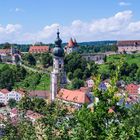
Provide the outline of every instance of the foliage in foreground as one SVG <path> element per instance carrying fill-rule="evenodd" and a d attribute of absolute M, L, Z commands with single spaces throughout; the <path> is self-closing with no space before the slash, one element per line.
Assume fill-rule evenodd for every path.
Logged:
<path fill-rule="evenodd" d="M 79 110 L 73 113 L 69 114 L 63 107 L 64 107 L 62 103 L 48 105 L 42 104 L 35 105 L 41 102 L 33 99 L 32 101 L 28 98 L 25 98 L 23 102 L 19 105 L 21 110 L 27 109 L 32 106 L 32 102 L 34 100 L 34 106 L 33 109 L 36 108 L 36 111 L 46 114 L 43 118 L 38 121 L 36 125 L 29 127 L 23 124 L 22 128 L 18 127 L 18 129 L 16 129 L 17 133 L 13 132 L 13 128 L 8 128 L 8 132 L 4 138 L 5 139 L 10 139 L 13 134 L 15 138 L 21 132 L 22 139 L 32 139 L 32 138 L 36 139 L 38 138 L 37 134 L 34 130 L 39 127 L 41 139 L 48 140 L 105 140 L 139 140 L 140 136 L 140 104 L 138 103 L 131 106 L 131 108 L 126 108 L 125 101 L 126 97 L 124 97 L 124 103 L 120 105 L 117 104 L 120 99 L 116 94 L 118 90 L 116 86 L 116 82 L 118 81 L 120 66 L 118 66 L 116 70 L 111 79 L 111 86 L 108 90 L 104 92 L 98 89 L 98 86 L 100 82 L 100 76 L 96 77 L 95 83 L 94 92 L 95 97 L 98 97 L 99 101 L 97 103 L 95 100 L 93 108 L 87 110 L 87 106 L 85 105 Z M 40 110 L 41 105 L 42 106 L 44 107 Z M 26 126 L 26 130 L 22 129 Z"/>

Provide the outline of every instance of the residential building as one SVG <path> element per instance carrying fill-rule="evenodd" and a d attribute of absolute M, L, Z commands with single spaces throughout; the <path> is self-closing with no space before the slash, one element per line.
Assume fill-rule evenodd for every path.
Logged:
<path fill-rule="evenodd" d="M 14 64 L 18 64 L 21 65 L 21 55 L 19 51 L 20 50 L 18 50 L 12 46 L 10 47 L 12 48 L 6 49 L 0 49 L 0 57 L 2 62 L 9 62 Z"/>
<path fill-rule="evenodd" d="M 60 90 L 57 95 L 57 97 L 56 95 L 57 99 L 62 101 L 62 102 L 70 104 L 76 107 L 80 107 L 84 104 L 86 103 L 89 104 L 91 103 L 91 101 L 88 95 L 88 91 L 86 90 L 80 90 L 82 89 L 76 90 L 61 89 Z"/>
<path fill-rule="evenodd" d="M 29 53 L 36 53 L 34 54 L 39 53 L 43 53 L 50 52 L 50 50 L 49 46 L 30 46 Z"/>
<path fill-rule="evenodd" d="M 65 47 L 65 52 L 68 54 L 75 52 L 77 52 L 79 47 L 78 46 L 76 39 L 72 40 L 74 39 L 71 38 L 68 43 Z"/>
<path fill-rule="evenodd" d="M 94 84 L 94 81 L 90 78 L 86 80 L 87 87 L 92 88 L 93 88 Z"/>
<path fill-rule="evenodd" d="M 37 120 L 43 117 L 44 116 L 40 114 L 32 111 L 33 110 L 27 110 L 25 117 L 26 118 L 28 119 L 34 124 L 36 120 Z"/>
<path fill-rule="evenodd" d="M 123 52 L 129 53 L 136 52 L 140 52 L 140 40 L 125 40 L 123 41 L 119 41 L 117 42 L 118 50 L 119 53 L 125 53 Z"/>
<path fill-rule="evenodd" d="M 127 91 L 129 95 L 138 95 L 138 92 L 139 86 L 132 83 L 126 86 L 126 91 Z"/>
<path fill-rule="evenodd" d="M 2 103 L 6 104 L 7 102 L 7 94 L 11 91 L 9 91 L 6 89 L 1 89 L 0 92 L 0 103 Z"/>
<path fill-rule="evenodd" d="M 107 89 L 107 87 L 105 83 L 103 82 L 102 81 L 99 85 L 99 89 L 103 91 L 106 91 Z"/>
<path fill-rule="evenodd" d="M 24 117 L 29 120 L 33 123 L 35 123 L 36 120 L 44 116 L 40 114 L 32 111 L 33 110 L 27 110 L 25 116 Z M 14 124 L 16 124 L 20 118 L 18 117 L 21 115 L 18 109 L 17 108 L 13 108 L 12 110 L 11 108 L 10 114 L 11 122 Z"/>
<path fill-rule="evenodd" d="M 0 92 L 0 102 L 5 104 L 6 105 L 8 103 L 9 99 L 15 99 L 16 101 L 20 101 L 20 99 L 24 96 L 24 92 L 20 91 L 21 90 L 15 91 L 16 90 L 10 91 L 9 91 L 6 89 L 1 89 Z"/>

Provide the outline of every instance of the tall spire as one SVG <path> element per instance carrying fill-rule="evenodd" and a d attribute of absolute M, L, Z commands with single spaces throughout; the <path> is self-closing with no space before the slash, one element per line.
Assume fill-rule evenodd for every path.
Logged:
<path fill-rule="evenodd" d="M 60 34 L 59 29 L 58 27 L 57 32 L 57 38 L 60 39 L 59 34 Z"/>
<path fill-rule="evenodd" d="M 59 33 L 59 29 L 57 29 L 57 37 L 55 43 L 55 47 L 57 47 L 61 48 L 61 45 L 62 41 L 59 36 L 60 32 Z"/>
<path fill-rule="evenodd" d="M 64 51 L 61 44 L 62 44 L 62 41 L 59 36 L 60 32 L 59 34 L 59 28 L 57 31 L 57 37 L 55 41 L 55 46 L 53 50 L 53 54 L 54 56 L 63 57 L 64 55 Z"/>

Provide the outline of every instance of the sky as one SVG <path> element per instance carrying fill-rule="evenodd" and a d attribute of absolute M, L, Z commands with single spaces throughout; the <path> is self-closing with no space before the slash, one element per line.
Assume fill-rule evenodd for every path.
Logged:
<path fill-rule="evenodd" d="M 56 37 L 57 28 L 59 28 L 61 37 L 63 42 L 67 42 L 71 37 L 76 38 L 77 42 L 91 41 L 104 40 L 121 40 L 136 39 L 140 39 L 140 0 L 0 0 L 0 43 L 8 42 L 13 43 L 31 43 L 40 42 L 49 43 L 53 43 Z"/>

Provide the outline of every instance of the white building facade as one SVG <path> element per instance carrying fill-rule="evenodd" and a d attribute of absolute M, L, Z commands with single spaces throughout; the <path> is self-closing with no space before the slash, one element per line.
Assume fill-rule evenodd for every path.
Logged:
<path fill-rule="evenodd" d="M 19 91 L 20 92 L 16 91 L 12 90 L 14 91 L 8 91 L 7 89 L 3 89 L 1 90 L 0 91 L 0 103 L 2 103 L 6 105 L 8 103 L 9 99 L 13 99 L 17 101 L 20 101 L 21 99 L 24 95 L 23 93 Z"/>

